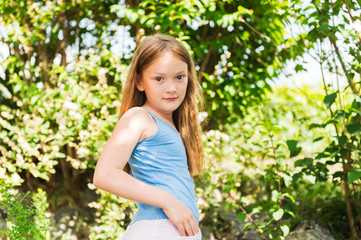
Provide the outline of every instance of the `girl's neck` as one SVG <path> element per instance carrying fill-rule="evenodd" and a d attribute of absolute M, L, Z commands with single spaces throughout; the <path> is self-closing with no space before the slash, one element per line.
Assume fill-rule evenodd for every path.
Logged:
<path fill-rule="evenodd" d="M 173 113 L 167 113 L 160 111 L 157 110 L 153 108 L 147 103 L 145 103 L 142 107 L 146 110 L 150 112 L 155 115 L 162 120 L 175 128 L 175 126 L 173 120 Z"/>

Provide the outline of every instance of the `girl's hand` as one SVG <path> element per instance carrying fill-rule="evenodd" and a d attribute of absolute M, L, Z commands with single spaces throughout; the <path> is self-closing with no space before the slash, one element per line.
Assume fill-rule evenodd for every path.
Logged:
<path fill-rule="evenodd" d="M 171 222 L 176 226 L 182 236 L 192 236 L 198 233 L 199 229 L 198 223 L 197 222 L 193 214 L 189 208 L 183 203 L 177 199 L 175 198 L 170 201 L 169 202 L 166 207 L 163 208 L 163 210 L 168 217 Z"/>

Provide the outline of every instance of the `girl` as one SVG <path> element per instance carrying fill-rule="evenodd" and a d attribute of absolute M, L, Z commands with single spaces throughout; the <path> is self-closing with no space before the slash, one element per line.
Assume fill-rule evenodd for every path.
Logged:
<path fill-rule="evenodd" d="M 120 118 L 98 161 L 94 175 L 94 185 L 99 188 L 122 197 L 136 202 L 138 210 L 123 236 L 123 240 L 152 240 L 201 239 L 201 233 L 198 225 L 199 219 L 194 189 L 194 183 L 190 174 L 201 172 L 202 146 L 197 117 L 198 112 L 197 103 L 200 99 L 200 86 L 197 80 L 193 62 L 186 48 L 173 37 L 158 34 L 145 38 L 138 47 L 132 59 L 124 90 L 120 112 Z"/>

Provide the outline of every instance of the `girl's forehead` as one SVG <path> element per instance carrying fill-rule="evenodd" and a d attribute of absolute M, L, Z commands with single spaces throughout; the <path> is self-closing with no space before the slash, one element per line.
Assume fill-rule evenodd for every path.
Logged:
<path fill-rule="evenodd" d="M 188 66 L 188 64 L 176 53 L 172 51 L 168 50 L 157 55 L 144 70 L 149 69 L 147 68 L 167 67 L 178 68 L 176 69 L 183 68 L 187 68 Z"/>
<path fill-rule="evenodd" d="M 174 51 L 166 49 L 167 50 L 164 50 L 155 55 L 154 59 L 153 60 L 153 61 L 157 60 L 161 58 L 177 58 L 182 61 L 183 61 L 180 55 L 178 54 Z"/>

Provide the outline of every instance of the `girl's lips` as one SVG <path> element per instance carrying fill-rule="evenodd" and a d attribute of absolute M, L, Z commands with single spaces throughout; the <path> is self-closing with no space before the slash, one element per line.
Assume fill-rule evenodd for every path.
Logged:
<path fill-rule="evenodd" d="M 170 97 L 168 98 L 164 98 L 164 100 L 169 101 L 173 101 L 177 99 L 177 97 Z"/>

